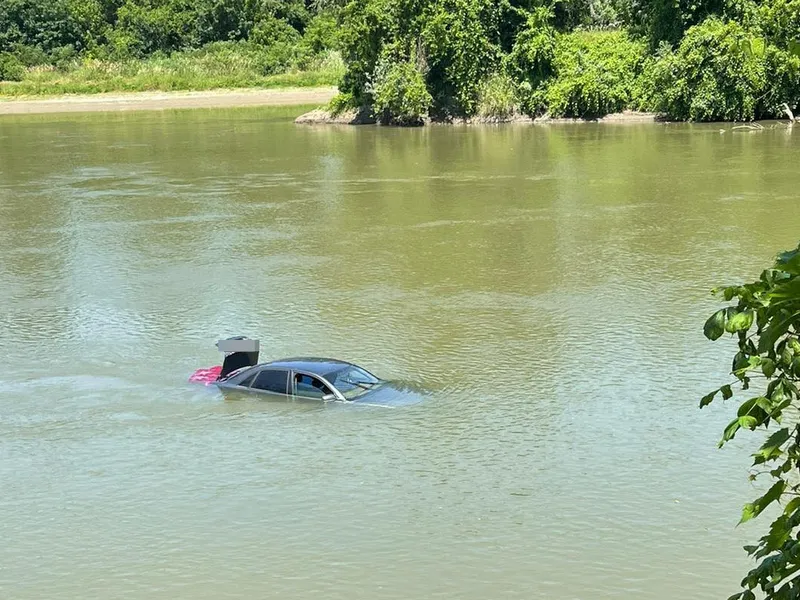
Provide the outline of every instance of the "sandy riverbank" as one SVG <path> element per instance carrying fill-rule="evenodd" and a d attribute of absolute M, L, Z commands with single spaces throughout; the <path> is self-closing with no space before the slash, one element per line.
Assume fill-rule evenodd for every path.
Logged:
<path fill-rule="evenodd" d="M 309 88 L 221 90 L 190 92 L 143 92 L 60 96 L 49 98 L 8 99 L 0 97 L 0 115 L 9 114 L 24 114 L 113 111 L 154 110 L 190 108 L 222 108 L 252 106 L 282 106 L 320 104 L 326 104 L 337 92 L 335 87 Z"/>

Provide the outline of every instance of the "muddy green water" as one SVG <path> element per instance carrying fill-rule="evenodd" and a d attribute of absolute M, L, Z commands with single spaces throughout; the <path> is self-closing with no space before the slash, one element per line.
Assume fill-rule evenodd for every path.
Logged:
<path fill-rule="evenodd" d="M 799 231 L 800 131 L 720 132 L 720 126 L 654 125 L 574 125 L 398 129 L 295 126 L 297 108 L 7 117 L 0 119 L 0 595 L 10 599 L 325 598 L 329 600 L 428 599 L 707 599 L 728 597 L 749 565 L 740 546 L 760 537 L 766 522 L 735 529 L 741 505 L 755 493 L 746 479 L 747 455 L 763 436 L 750 435 L 723 451 L 714 446 L 734 406 L 698 410 L 698 398 L 725 378 L 731 345 L 704 341 L 701 323 L 716 305 L 707 292 L 715 285 L 755 277 L 775 252 L 795 246 Z M 193 369 L 219 363 L 214 341 L 237 333 L 262 339 L 262 359 L 308 354 L 346 358 L 388 378 L 408 380 L 427 390 L 419 403 L 394 408 L 308 405 L 230 396 L 186 383 Z"/>

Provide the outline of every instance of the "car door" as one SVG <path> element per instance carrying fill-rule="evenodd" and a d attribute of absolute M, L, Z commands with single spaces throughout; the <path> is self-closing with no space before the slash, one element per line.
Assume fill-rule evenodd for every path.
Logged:
<path fill-rule="evenodd" d="M 250 385 L 251 390 L 285 396 L 290 393 L 289 384 L 289 370 L 284 369 L 266 368 L 260 371 L 255 377 Z"/>
<path fill-rule="evenodd" d="M 318 377 L 307 373 L 294 372 L 290 386 L 293 388 L 293 392 L 296 397 L 315 399 L 322 399 L 325 395 L 333 394 L 333 390 Z"/>

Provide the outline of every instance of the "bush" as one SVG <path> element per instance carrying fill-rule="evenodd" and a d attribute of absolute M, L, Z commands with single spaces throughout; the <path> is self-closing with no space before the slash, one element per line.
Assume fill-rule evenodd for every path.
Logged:
<path fill-rule="evenodd" d="M 556 31 L 549 23 L 553 14 L 547 9 L 537 11 L 530 15 L 526 26 L 519 34 L 507 60 L 509 72 L 518 85 L 518 91 L 524 112 L 535 115 L 547 110 L 543 93 L 545 84 L 554 74 L 553 65 L 556 47 Z"/>
<path fill-rule="evenodd" d="M 785 47 L 790 44 L 797 45 L 800 40 L 800 0 L 771 0 L 761 4 L 760 18 L 765 33 L 771 41 Z"/>
<path fill-rule="evenodd" d="M 663 47 L 644 78 L 643 101 L 652 109 L 665 113 L 669 118 L 694 121 L 743 121 L 778 116 L 781 102 L 793 102 L 797 98 L 800 67 L 798 59 L 768 43 L 734 22 L 725 22 L 716 18 L 711 18 L 689 29 L 675 52 Z"/>
<path fill-rule="evenodd" d="M 627 108 L 634 98 L 635 81 L 639 73 L 646 54 L 646 48 L 643 43 L 632 40 L 625 31 L 598 31 L 594 32 L 575 32 L 558 37 L 553 62 L 554 77 L 548 82 L 544 97 L 550 113 L 554 116 L 583 117 L 598 117 Z"/>
<path fill-rule="evenodd" d="M 117 11 L 118 20 L 114 31 L 110 34 L 111 42 L 122 56 L 127 55 L 141 57 L 160 51 L 168 53 L 191 46 L 196 28 L 195 15 L 188 7 L 177 2 L 161 3 L 151 7 L 147 4 L 134 0 L 128 0 Z"/>
<path fill-rule="evenodd" d="M 409 125 L 417 125 L 422 124 L 423 120 L 431 105 L 433 100 L 425 85 L 425 80 L 421 72 L 412 61 L 395 61 L 387 58 L 381 61 L 376 69 L 371 89 L 374 109 L 379 121 L 384 124 Z"/>
<path fill-rule="evenodd" d="M 762 118 L 777 118 L 783 115 L 783 103 L 787 103 L 792 109 L 795 115 L 798 115 L 797 107 L 800 100 L 800 56 L 780 49 L 772 45 L 767 45 L 764 58 L 767 77 L 765 82 L 766 90 L 760 98 L 757 113 Z"/>
<path fill-rule="evenodd" d="M 20 81 L 23 79 L 25 72 L 25 67 L 15 56 L 9 53 L 0 53 L 0 81 Z"/>
<path fill-rule="evenodd" d="M 701 22 L 711 16 L 737 12 L 741 8 L 736 4 L 742 0 L 626 0 L 620 4 L 622 20 L 637 34 L 641 34 L 649 40 L 650 47 L 653 51 L 664 41 L 674 45 L 679 42 L 687 29 Z M 743 1 L 749 4 L 749 0 Z"/>
<path fill-rule="evenodd" d="M 259 20 L 254 26 L 249 39 L 252 43 L 260 45 L 264 47 L 270 47 L 281 43 L 297 45 L 301 38 L 300 33 L 285 21 L 276 18 L 270 15 L 267 15 Z"/>
<path fill-rule="evenodd" d="M 298 65 L 310 56 L 310 51 L 300 44 L 301 38 L 300 33 L 285 21 L 276 18 L 272 16 L 266 16 L 257 22 L 252 31 L 250 38 L 251 43 L 262 48 L 265 52 L 268 66 L 265 74 L 276 73 Z"/>
<path fill-rule="evenodd" d="M 519 112 L 515 85 L 512 79 L 506 74 L 502 72 L 492 75 L 484 81 L 480 89 L 477 114 L 482 117 L 503 120 L 511 117 Z"/>
<path fill-rule="evenodd" d="M 68 44 L 78 52 L 97 48 L 105 43 L 108 25 L 105 21 L 104 10 L 100 0 L 67 0 L 67 7 L 70 19 L 74 22 L 81 33 L 81 39 Z"/>
<path fill-rule="evenodd" d="M 20 44 L 12 44 L 8 49 L 9 53 L 14 55 L 25 67 L 30 67 L 42 65 L 49 63 L 50 57 L 40 47 L 34 46 L 28 46 Z"/>
<path fill-rule="evenodd" d="M 47 53 L 56 48 L 72 44 L 78 47 L 82 47 L 83 33 L 80 26 L 71 16 L 67 0 L 1 0 L 0 5 L 0 51 L 10 51 L 12 46 L 16 44 L 39 47 Z"/>
<path fill-rule="evenodd" d="M 335 16 L 331 13 L 324 13 L 316 16 L 309 22 L 305 29 L 303 36 L 303 44 L 311 54 L 319 54 L 329 50 L 333 50 L 338 49 L 338 28 Z"/>
<path fill-rule="evenodd" d="M 352 94 L 348 93 L 341 93 L 341 92 L 332 98 L 327 107 L 328 112 L 334 117 L 339 115 L 346 111 L 359 108 L 358 104 Z"/>

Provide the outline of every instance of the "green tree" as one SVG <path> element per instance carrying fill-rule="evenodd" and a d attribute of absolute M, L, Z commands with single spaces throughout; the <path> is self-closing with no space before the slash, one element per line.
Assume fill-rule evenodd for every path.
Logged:
<path fill-rule="evenodd" d="M 645 78 L 644 94 L 648 99 L 649 107 L 677 119 L 699 121 L 726 120 L 746 121 L 768 116 L 776 110 L 776 106 L 765 106 L 764 100 L 776 83 L 770 68 L 777 67 L 780 61 L 766 60 L 776 52 L 763 39 L 735 22 L 710 17 L 704 22 L 689 29 L 675 52 L 664 46 Z M 784 98 L 790 102 L 794 98 Z"/>
<path fill-rule="evenodd" d="M 0 51 L 11 51 L 16 45 L 37 47 L 46 53 L 65 46 L 71 46 L 81 49 L 85 35 L 80 23 L 75 20 L 70 10 L 70 3 L 65 0 L 1 0 L 0 5 Z"/>
<path fill-rule="evenodd" d="M 752 480 L 762 475 L 770 477 L 770 485 L 764 494 L 744 506 L 740 522 L 746 522 L 758 516 L 770 506 L 776 515 L 767 532 L 756 545 L 745 546 L 745 551 L 759 562 L 740 582 L 743 589 L 728 600 L 755 600 L 754 590 L 760 588 L 767 600 L 787 600 L 800 597 L 800 494 L 800 424 L 797 411 L 800 406 L 800 394 L 797 387 L 800 380 L 800 245 L 795 249 L 780 254 L 772 267 L 764 270 L 757 281 L 715 290 L 727 302 L 737 302 L 713 312 L 704 325 L 704 335 L 711 340 L 718 340 L 726 333 L 736 337 L 738 349 L 732 360 L 731 373 L 733 380 L 708 394 L 700 402 L 700 408 L 710 404 L 718 394 L 725 400 L 732 398 L 738 391 L 747 392 L 754 380 L 758 381 L 757 390 L 749 391 L 739 406 L 736 417 L 725 428 L 720 443 L 721 447 L 743 429 L 770 433 L 754 455 Z"/>

